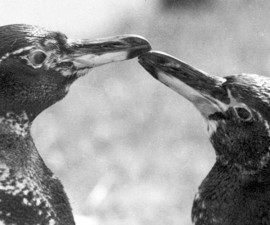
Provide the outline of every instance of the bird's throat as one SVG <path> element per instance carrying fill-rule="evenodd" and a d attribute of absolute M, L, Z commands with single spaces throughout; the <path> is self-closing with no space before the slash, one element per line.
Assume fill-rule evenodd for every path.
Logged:
<path fill-rule="evenodd" d="M 15 135 L 19 137 L 23 138 L 30 134 L 30 131 L 31 123 L 28 116 L 25 112 L 18 114 L 12 112 L 8 112 L 4 115 L 0 116 L 0 134 L 8 134 Z"/>

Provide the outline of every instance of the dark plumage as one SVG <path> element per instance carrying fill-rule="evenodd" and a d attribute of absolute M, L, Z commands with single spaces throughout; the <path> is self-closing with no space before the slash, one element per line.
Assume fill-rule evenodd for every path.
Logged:
<path fill-rule="evenodd" d="M 192 102 L 206 119 L 210 136 L 210 140 L 215 150 L 216 156 L 216 162 L 212 169 L 200 186 L 193 204 L 192 215 L 192 220 L 195 225 L 255 225 L 270 224 L 270 125 L 270 79 L 265 77 L 251 74 L 234 75 L 223 78 L 209 75 L 190 66 L 171 56 L 158 52 L 150 52 L 140 57 L 139 62 L 145 69 L 157 79 L 183 96 Z"/>
<path fill-rule="evenodd" d="M 61 99 L 67 94 L 70 85 L 79 77 L 85 74 L 93 67 L 116 61 L 126 60 L 137 56 L 150 50 L 150 45 L 146 40 L 135 36 L 123 36 L 93 41 L 85 40 L 72 41 L 63 34 L 58 32 L 51 32 L 38 27 L 21 24 L 0 27 L 0 157 L 0 224 L 11 225 L 19 225 L 56 224 L 66 225 L 75 223 L 68 200 L 61 183 L 46 166 L 37 151 L 30 133 L 31 124 L 37 115 L 45 109 Z"/>

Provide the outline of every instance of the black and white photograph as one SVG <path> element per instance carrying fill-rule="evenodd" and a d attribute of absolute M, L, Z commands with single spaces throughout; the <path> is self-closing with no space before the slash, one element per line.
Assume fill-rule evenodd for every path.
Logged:
<path fill-rule="evenodd" d="M 261 0 L 47 0 L 0 0 L 0 225 L 208 225 L 270 225 L 270 1 Z"/>

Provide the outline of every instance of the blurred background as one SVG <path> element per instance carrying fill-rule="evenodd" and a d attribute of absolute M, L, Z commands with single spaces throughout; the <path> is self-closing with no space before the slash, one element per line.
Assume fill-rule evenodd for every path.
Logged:
<path fill-rule="evenodd" d="M 34 123 L 32 131 L 37 146 L 48 167 L 60 178 L 64 185 L 79 224 L 98 225 L 186 225 L 191 224 L 190 214 L 194 195 L 200 183 L 210 170 L 215 160 L 214 150 L 208 140 L 205 123 L 200 115 L 190 103 L 154 79 L 134 60 L 107 65 L 96 69 L 73 84 L 69 94 L 66 98 L 41 114 Z M 153 49 L 169 53 L 204 71 L 221 76 L 242 73 L 255 73 L 270 76 L 270 1 L 262 0 L 129 0 L 64 0 L 12 0 L 6 1 L 0 0 L 0 25 L 15 23 L 23 23 L 39 25 L 51 30 L 61 31 L 71 38 L 96 38 L 130 33 L 145 36 L 152 44 Z"/>

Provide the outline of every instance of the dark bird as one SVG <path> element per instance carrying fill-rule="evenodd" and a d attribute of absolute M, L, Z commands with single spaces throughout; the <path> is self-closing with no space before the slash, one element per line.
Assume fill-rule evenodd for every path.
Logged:
<path fill-rule="evenodd" d="M 270 224 L 270 118 L 270 78 L 252 74 L 245 74 L 220 77 L 209 75 L 169 55 L 159 52 L 149 52 L 139 58 L 140 64 L 155 78 L 193 103 L 207 122 L 210 139 L 216 154 L 216 161 L 210 172 L 200 186 L 194 200 L 192 211 L 192 222 L 197 225 L 262 225 Z"/>
<path fill-rule="evenodd" d="M 0 26 L 0 157 L 0 224 L 7 225 L 70 225 L 75 224 L 69 202 L 61 183 L 46 166 L 39 154 L 32 139 L 30 129 L 33 121 L 39 113 L 63 98 L 68 92 L 70 86 L 77 78 L 86 74 L 91 68 L 108 63 L 130 59 L 150 50 L 150 44 L 145 40 L 137 36 L 127 35 L 93 41 L 87 40 L 70 40 L 63 34 L 59 32 L 53 32 L 34 26 L 21 24 Z"/>

